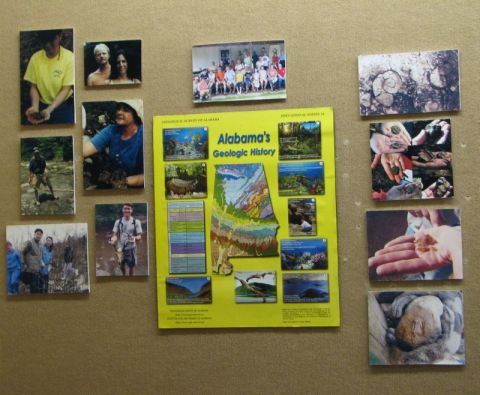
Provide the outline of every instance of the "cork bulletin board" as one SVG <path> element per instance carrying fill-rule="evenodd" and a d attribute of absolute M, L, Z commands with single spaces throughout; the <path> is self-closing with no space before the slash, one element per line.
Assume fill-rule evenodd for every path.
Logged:
<path fill-rule="evenodd" d="M 253 4 L 228 4 L 216 1 L 117 1 L 68 3 L 56 0 L 35 2 L 22 0 L 4 6 L 0 18 L 2 61 L 0 65 L 2 129 L 0 190 L 1 214 L 0 238 L 5 239 L 5 225 L 74 222 L 88 223 L 91 290 L 89 295 L 65 296 L 58 295 L 7 297 L 5 268 L 0 271 L 0 393 L 13 394 L 27 392 L 85 394 L 282 393 L 389 393 L 479 393 L 479 287 L 480 269 L 476 262 L 480 252 L 477 236 L 478 180 L 480 176 L 475 154 L 478 150 L 477 128 L 480 124 L 478 97 L 479 26 L 480 4 L 476 1 L 407 1 L 388 4 L 383 1 L 292 2 L 267 0 Z M 335 121 L 336 171 L 341 322 L 340 328 L 220 329 L 157 330 L 152 153 L 152 118 L 161 115 L 333 106 Z M 366 211 L 374 209 L 409 209 L 420 202 L 374 202 L 371 198 L 369 121 L 359 116 L 357 60 L 358 55 L 435 50 L 458 49 L 460 54 L 461 111 L 443 114 L 451 120 L 455 184 L 455 197 L 446 200 L 421 202 L 423 206 L 462 209 L 464 280 L 429 283 L 377 283 L 368 281 Z M 465 345 L 466 366 L 460 367 L 417 366 L 370 367 L 368 361 L 368 330 L 367 291 L 401 289 L 416 290 L 459 289 L 464 292 Z M 285 39 L 288 61 L 288 91 L 286 100 L 257 102 L 193 105 L 191 88 L 192 46 L 203 44 Z M 81 102 L 142 98 L 144 106 L 145 189 L 123 192 L 83 191 L 81 140 Z M 20 102 L 19 31 L 73 27 L 74 35 L 77 124 L 70 126 L 20 126 Z M 76 191 L 76 214 L 57 217 L 25 217 L 20 215 L 20 138 L 40 136 L 73 136 Z M 131 279 L 95 277 L 95 203 L 148 202 L 150 276 Z M 142 39 L 142 85 L 125 88 L 95 89 L 84 87 L 83 43 Z M 395 116 L 395 120 L 432 119 L 436 114 Z M 370 119 L 380 122 L 389 116 L 378 116 Z M 6 262 L 3 248 L 0 260 Z"/>

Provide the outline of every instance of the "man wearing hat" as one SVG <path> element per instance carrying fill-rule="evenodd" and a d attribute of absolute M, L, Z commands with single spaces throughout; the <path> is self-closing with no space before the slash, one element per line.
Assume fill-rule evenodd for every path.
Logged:
<path fill-rule="evenodd" d="M 74 75 L 74 56 L 72 52 L 60 45 L 62 32 L 61 30 L 44 30 L 37 33 L 38 39 L 41 41 L 43 48 L 33 54 L 29 61 L 24 77 L 24 79 L 30 83 L 30 105 L 25 114 L 29 123 L 34 124 L 47 123 L 51 124 L 70 123 L 74 123 L 74 104 L 73 97 Z"/>
<path fill-rule="evenodd" d="M 143 109 L 141 100 L 125 100 L 116 103 L 115 116 L 115 124 L 109 125 L 104 128 L 91 139 L 84 135 L 83 148 L 83 157 L 88 157 L 96 153 L 105 151 L 108 147 L 109 166 L 117 171 L 121 171 L 125 177 L 125 182 L 127 187 L 144 187 L 143 140 Z"/>
<path fill-rule="evenodd" d="M 38 191 L 41 185 L 42 184 L 46 185 L 49 189 L 53 198 L 55 198 L 54 193 L 52 186 L 50 182 L 46 161 L 42 155 L 41 155 L 38 147 L 34 147 L 33 151 L 34 155 L 29 163 L 29 184 L 34 188 L 36 201 L 35 204 L 40 205 Z"/>

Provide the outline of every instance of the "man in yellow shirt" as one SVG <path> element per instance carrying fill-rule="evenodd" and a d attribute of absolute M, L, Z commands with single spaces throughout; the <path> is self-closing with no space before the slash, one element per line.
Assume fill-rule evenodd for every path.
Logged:
<path fill-rule="evenodd" d="M 47 123 L 52 124 L 75 123 L 73 94 L 74 78 L 74 57 L 73 52 L 61 46 L 62 30 L 44 30 L 36 33 L 44 48 L 34 53 L 30 59 L 24 77 L 30 84 L 30 107 L 26 110 L 25 114 L 29 123 L 34 124 Z"/>

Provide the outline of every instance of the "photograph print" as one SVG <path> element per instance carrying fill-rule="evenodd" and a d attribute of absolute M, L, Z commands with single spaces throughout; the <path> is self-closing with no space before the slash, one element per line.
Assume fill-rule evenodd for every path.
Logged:
<path fill-rule="evenodd" d="M 75 215 L 75 184 L 73 156 L 73 140 L 72 136 L 57 137 L 21 138 L 20 187 L 20 197 L 21 201 L 20 210 L 22 215 Z"/>
<path fill-rule="evenodd" d="M 283 303 L 328 303 L 329 301 L 328 273 L 289 273 L 287 274 L 283 274 Z"/>
<path fill-rule="evenodd" d="M 207 168 L 205 162 L 198 162 L 196 163 L 189 163 L 169 164 L 165 165 L 165 183 L 166 199 L 203 198 L 207 197 Z"/>
<path fill-rule="evenodd" d="M 196 103 L 286 99 L 286 61 L 285 44 L 283 40 L 265 41 L 230 43 L 192 46 L 192 56 L 193 100 Z"/>
<path fill-rule="evenodd" d="M 96 277 L 102 277 L 149 276 L 148 251 L 147 203 L 122 203 L 120 204 L 96 204 L 95 209 L 95 235 Z"/>
<path fill-rule="evenodd" d="M 279 160 L 285 160 L 312 159 L 321 159 L 321 139 L 320 122 L 314 121 L 310 122 L 288 122 L 278 124 L 279 146 Z"/>
<path fill-rule="evenodd" d="M 366 116 L 460 111 L 460 101 L 459 52 L 455 49 L 447 50 L 358 56 L 360 116 Z"/>
<path fill-rule="evenodd" d="M 459 209 L 445 209 L 424 208 L 413 210 L 399 210 L 367 211 L 368 266 L 370 281 L 405 281 L 456 280 L 463 279 L 462 244 L 462 235 Z"/>
<path fill-rule="evenodd" d="M 88 250 L 87 243 L 87 223 L 58 224 L 12 225 L 6 227 L 6 243 L 7 283 L 9 295 L 36 294 L 84 294 L 89 292 Z"/>
<path fill-rule="evenodd" d="M 75 117 L 74 86 L 75 82 L 74 63 L 74 55 L 73 50 L 74 44 L 73 29 L 56 29 L 50 30 L 24 31 L 20 32 L 21 118 L 21 125 L 60 124 L 75 124 Z"/>
<path fill-rule="evenodd" d="M 287 239 L 281 240 L 280 245 L 281 264 L 282 270 L 324 270 L 328 268 L 327 251 L 327 240 L 323 238 L 321 239 L 311 239 Z"/>
<path fill-rule="evenodd" d="M 104 189 L 119 189 L 144 188 L 144 161 L 143 138 L 143 101 L 138 99 L 128 99 L 130 100 L 114 101 L 86 102 L 82 103 L 83 151 L 83 181 L 85 190 Z"/>
<path fill-rule="evenodd" d="M 316 199 L 312 198 L 288 198 L 288 212 L 289 234 L 291 236 L 313 236 L 317 234 L 316 207 Z"/>
<path fill-rule="evenodd" d="M 211 276 L 196 276 L 194 277 L 166 277 L 166 303 L 170 305 L 191 304 L 212 304 L 212 297 Z"/>
<path fill-rule="evenodd" d="M 208 128 L 204 127 L 195 127 L 191 128 L 163 129 L 163 137 L 164 161 L 183 160 L 208 159 Z"/>
<path fill-rule="evenodd" d="M 278 172 L 279 194 L 281 196 L 293 196 L 316 195 L 325 195 L 324 168 L 324 164 L 322 160 L 317 162 L 287 162 L 278 164 Z"/>
<path fill-rule="evenodd" d="M 450 119 L 434 119 L 432 120 L 404 121 L 393 121 L 370 124 L 371 169 L 372 175 L 372 199 L 377 200 L 439 199 L 454 197 L 453 166 L 451 140 L 451 126 Z"/>
<path fill-rule="evenodd" d="M 463 305 L 463 293 L 459 291 L 432 291 L 424 292 L 404 291 L 368 292 L 369 352 L 369 365 L 454 365 L 461 366 L 465 364 L 464 322 Z"/>
<path fill-rule="evenodd" d="M 112 41 L 90 42 L 85 43 L 84 48 L 84 55 L 85 85 L 97 87 L 102 86 L 109 86 L 141 84 L 142 77 L 141 62 L 141 40 L 124 40 L 120 41 Z"/>
<path fill-rule="evenodd" d="M 235 287 L 235 303 L 277 303 L 276 272 L 258 271 L 234 271 Z"/>

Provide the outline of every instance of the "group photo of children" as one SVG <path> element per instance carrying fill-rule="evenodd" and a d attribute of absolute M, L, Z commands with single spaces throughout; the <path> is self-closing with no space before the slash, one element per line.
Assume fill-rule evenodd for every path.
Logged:
<path fill-rule="evenodd" d="M 199 103 L 217 101 L 263 100 L 286 99 L 286 58 L 284 41 L 266 41 L 259 42 L 236 43 L 194 46 L 192 50 L 193 80 L 193 103 Z"/>

